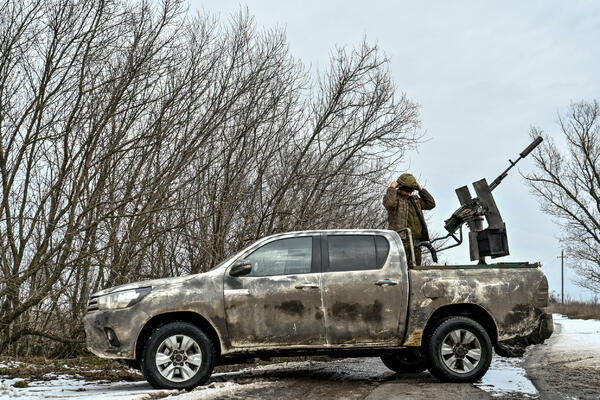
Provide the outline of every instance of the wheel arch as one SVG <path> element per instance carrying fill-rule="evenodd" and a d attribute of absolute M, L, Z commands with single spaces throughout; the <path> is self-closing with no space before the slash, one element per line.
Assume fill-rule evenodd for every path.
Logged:
<path fill-rule="evenodd" d="M 177 321 L 186 322 L 196 325 L 199 328 L 210 338 L 214 345 L 217 359 L 220 357 L 222 346 L 221 338 L 217 330 L 210 321 L 198 313 L 189 311 L 180 311 L 178 312 L 169 312 L 155 315 L 146 322 L 138 335 L 135 347 L 135 356 L 138 363 L 142 353 L 144 344 L 150 336 L 153 330 L 168 323 Z"/>
<path fill-rule="evenodd" d="M 486 309 L 479 305 L 471 303 L 461 303 L 457 304 L 451 304 L 443 306 L 435 310 L 435 311 L 430 317 L 423 332 L 423 337 L 425 341 L 433 332 L 439 321 L 448 317 L 461 316 L 471 318 L 482 326 L 488 334 L 493 345 L 497 344 L 498 334 L 497 325 L 493 317 Z"/>

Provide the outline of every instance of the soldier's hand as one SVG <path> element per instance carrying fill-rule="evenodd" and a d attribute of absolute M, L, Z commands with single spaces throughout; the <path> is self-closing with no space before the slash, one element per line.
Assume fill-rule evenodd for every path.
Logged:
<path fill-rule="evenodd" d="M 417 190 L 420 191 L 423 189 L 421 185 L 417 184 Z"/>
<path fill-rule="evenodd" d="M 398 182 L 397 181 L 393 181 L 390 185 L 390 187 L 395 188 L 398 186 Z"/>

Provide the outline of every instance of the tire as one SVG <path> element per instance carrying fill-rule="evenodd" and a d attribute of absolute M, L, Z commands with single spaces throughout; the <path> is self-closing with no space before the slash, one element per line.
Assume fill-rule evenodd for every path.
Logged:
<path fill-rule="evenodd" d="M 205 383 L 209 379 L 214 367 L 216 356 L 213 343 L 203 331 L 193 324 L 178 321 L 162 325 L 154 330 L 145 344 L 140 363 L 143 375 L 154 388 L 188 390 Z"/>
<path fill-rule="evenodd" d="M 488 370 L 491 362 L 493 353 L 491 341 L 488 334 L 482 326 L 472 319 L 464 317 L 451 317 L 441 321 L 426 341 L 424 348 L 425 356 L 428 369 L 439 380 L 447 382 L 474 382 L 480 379 Z"/>
<path fill-rule="evenodd" d="M 427 369 L 427 365 L 423 356 L 419 349 L 413 348 L 405 348 L 393 353 L 382 355 L 381 359 L 387 368 L 397 373 L 420 373 Z"/>

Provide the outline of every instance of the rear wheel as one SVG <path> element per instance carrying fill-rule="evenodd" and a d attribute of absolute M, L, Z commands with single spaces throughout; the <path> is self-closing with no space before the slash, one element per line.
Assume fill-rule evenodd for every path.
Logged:
<path fill-rule="evenodd" d="M 473 382 L 478 380 L 488 371 L 492 357 L 492 346 L 489 336 L 483 327 L 472 319 L 464 317 L 451 317 L 442 321 L 433 332 L 425 344 L 424 350 L 428 369 L 438 379 L 449 382 Z"/>
<path fill-rule="evenodd" d="M 154 388 L 178 389 L 191 389 L 206 382 L 212 373 L 216 357 L 213 343 L 202 330 L 193 324 L 182 322 L 172 322 L 157 328 L 150 336 L 144 347 L 141 362 L 142 371 L 145 377 Z"/>
<path fill-rule="evenodd" d="M 424 371 L 427 367 L 425 360 L 419 349 L 413 348 L 405 348 L 393 353 L 381 356 L 382 362 L 391 370 L 397 373 L 419 373 Z"/>

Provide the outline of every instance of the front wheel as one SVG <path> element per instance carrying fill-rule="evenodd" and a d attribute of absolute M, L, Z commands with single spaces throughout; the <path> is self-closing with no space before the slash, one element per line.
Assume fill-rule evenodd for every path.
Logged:
<path fill-rule="evenodd" d="M 451 317 L 441 321 L 427 341 L 424 348 L 428 369 L 438 379 L 449 382 L 474 382 L 480 379 L 488 370 L 492 359 L 492 345 L 489 336 L 483 327 L 472 319 L 464 317 Z"/>
<path fill-rule="evenodd" d="M 397 373 L 419 373 L 424 371 L 427 367 L 424 357 L 418 349 L 412 348 L 405 348 L 389 354 L 382 355 L 381 359 L 385 366 Z"/>
<path fill-rule="evenodd" d="M 141 360 L 142 371 L 145 377 L 154 388 L 176 389 L 184 389 L 189 390 L 206 382 L 212 373 L 216 357 L 213 343 L 202 330 L 192 324 L 184 322 L 172 322 L 159 327 L 151 334 L 144 347 Z"/>

